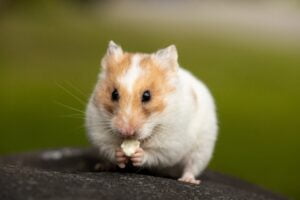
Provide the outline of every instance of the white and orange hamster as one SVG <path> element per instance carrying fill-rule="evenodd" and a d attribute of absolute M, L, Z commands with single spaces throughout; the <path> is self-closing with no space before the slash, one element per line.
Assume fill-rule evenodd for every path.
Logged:
<path fill-rule="evenodd" d="M 206 86 L 189 72 L 179 66 L 177 50 L 174 45 L 150 54 L 124 52 L 120 46 L 110 40 L 106 54 L 101 61 L 102 68 L 98 81 L 87 106 L 86 115 L 86 124 L 89 139 L 98 150 L 101 156 L 105 158 L 108 162 L 123 168 L 131 161 L 133 166 L 146 168 L 158 173 L 175 177 L 180 181 L 197 184 L 201 183 L 197 178 L 206 167 L 211 159 L 216 141 L 218 128 L 214 101 Z M 120 146 L 125 139 L 137 140 L 141 144 L 130 157 L 126 156 Z"/>

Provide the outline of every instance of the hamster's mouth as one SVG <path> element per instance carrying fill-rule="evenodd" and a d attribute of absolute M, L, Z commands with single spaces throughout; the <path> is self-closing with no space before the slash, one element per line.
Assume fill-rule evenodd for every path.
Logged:
<path fill-rule="evenodd" d="M 161 132 L 162 128 L 162 124 L 156 124 L 158 125 L 154 126 L 150 132 L 150 134 L 145 137 L 141 137 L 140 133 L 138 133 L 132 136 L 120 136 L 122 135 L 118 132 L 116 132 L 120 139 L 124 140 L 131 139 L 140 141 L 141 143 L 145 143 L 152 139 L 155 136 L 160 132 Z"/>

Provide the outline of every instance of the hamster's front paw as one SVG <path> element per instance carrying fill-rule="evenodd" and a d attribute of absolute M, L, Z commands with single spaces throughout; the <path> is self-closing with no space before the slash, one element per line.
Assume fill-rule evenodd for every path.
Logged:
<path fill-rule="evenodd" d="M 126 157 L 126 156 L 121 148 L 117 148 L 115 153 L 115 157 L 117 164 L 120 168 L 125 168 L 126 164 L 128 161 L 128 157 Z"/>
<path fill-rule="evenodd" d="M 142 165 L 144 161 L 144 157 L 145 153 L 143 149 L 139 147 L 133 155 L 132 155 L 130 159 L 131 159 L 133 166 L 138 167 L 142 166 Z"/>

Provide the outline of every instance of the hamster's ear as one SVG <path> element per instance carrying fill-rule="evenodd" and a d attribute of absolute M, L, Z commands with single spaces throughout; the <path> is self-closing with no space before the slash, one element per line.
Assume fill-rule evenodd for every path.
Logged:
<path fill-rule="evenodd" d="M 167 67 L 172 67 L 170 68 L 176 69 L 178 66 L 178 55 L 177 50 L 175 45 L 171 45 L 163 49 L 158 50 L 155 54 L 154 54 L 156 58 L 162 65 L 162 66 Z"/>
<path fill-rule="evenodd" d="M 123 54 L 123 50 L 122 50 L 121 46 L 117 45 L 114 41 L 110 40 L 112 41 L 109 41 L 107 52 L 107 55 L 114 56 L 121 56 Z"/>
<path fill-rule="evenodd" d="M 112 61 L 116 61 L 115 62 L 119 60 L 123 54 L 123 50 L 122 50 L 121 46 L 117 45 L 114 41 L 110 40 L 112 41 L 109 41 L 108 47 L 105 55 L 102 59 L 101 64 L 104 69 L 107 67 L 108 63 L 108 62 Z"/>

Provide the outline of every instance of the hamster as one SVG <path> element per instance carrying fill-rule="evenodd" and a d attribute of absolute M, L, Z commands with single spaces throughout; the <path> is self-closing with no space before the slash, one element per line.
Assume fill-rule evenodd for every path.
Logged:
<path fill-rule="evenodd" d="M 120 46 L 110 41 L 106 53 L 101 62 L 102 69 L 99 75 L 96 85 L 88 103 L 86 111 L 86 124 L 88 137 L 93 145 L 99 150 L 99 154 L 113 165 L 123 168 L 131 161 L 133 166 L 149 169 L 162 175 L 171 176 L 183 182 L 197 184 L 201 183 L 197 178 L 206 167 L 211 159 L 217 137 L 218 128 L 214 100 L 207 87 L 189 72 L 179 66 L 177 48 L 173 45 L 150 54 L 125 52 Z M 124 139 L 132 139 L 140 141 L 140 145 L 131 157 L 126 156 L 120 147 Z"/>

